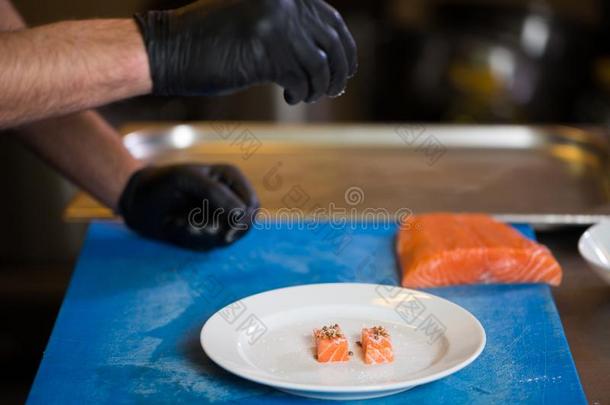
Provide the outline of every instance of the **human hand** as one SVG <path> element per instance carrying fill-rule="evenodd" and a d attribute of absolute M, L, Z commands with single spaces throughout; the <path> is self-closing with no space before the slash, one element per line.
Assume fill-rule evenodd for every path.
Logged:
<path fill-rule="evenodd" d="M 162 167 L 149 167 L 139 170 L 131 177 L 120 198 L 118 211 L 123 217 L 127 226 L 146 237 L 168 242 L 194 250 L 208 250 L 230 244 L 245 235 L 251 225 L 259 205 L 255 192 L 245 177 L 236 167 L 228 165 L 210 165 L 182 164 Z"/>
<path fill-rule="evenodd" d="M 153 84 L 153 93 L 161 95 L 217 95 L 229 93 L 257 84 L 273 82 L 283 87 L 286 101 L 291 105 L 302 101 L 313 102 L 324 96 L 338 96 L 344 91 L 348 78 L 354 75 L 357 69 L 356 44 L 341 15 L 323 0 L 201 0 L 180 9 L 167 11 L 151 11 L 135 15 L 146 45 Z"/>

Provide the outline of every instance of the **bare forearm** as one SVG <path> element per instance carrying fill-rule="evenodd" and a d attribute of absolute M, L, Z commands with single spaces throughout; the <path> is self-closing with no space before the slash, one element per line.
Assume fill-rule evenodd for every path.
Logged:
<path fill-rule="evenodd" d="M 149 92 L 151 88 L 151 83 L 146 52 L 136 25 L 131 19 L 63 22 L 31 29 L 0 33 L 0 121 L 0 129 L 55 116 L 66 114 Z"/>
<path fill-rule="evenodd" d="M 142 164 L 131 155 L 123 145 L 116 131 L 105 122 L 97 113 L 90 111 L 41 121 L 22 127 L 17 135 L 36 153 L 53 166 L 110 208 L 116 209 L 119 197 L 129 178 Z"/>
<path fill-rule="evenodd" d="M 128 179 L 141 164 L 131 156 L 122 144 L 118 134 L 94 111 L 86 111 L 75 114 L 45 120 L 21 126 L 16 135 L 35 152 L 49 163 L 108 206 L 114 209 L 124 186 Z M 0 0 L 0 31 L 21 30 L 26 28 L 25 22 L 8 0 Z"/>
<path fill-rule="evenodd" d="M 19 14 L 10 1 L 6 0 L 0 0 L 0 32 L 11 31 L 25 28 L 25 23 L 23 19 Z"/>

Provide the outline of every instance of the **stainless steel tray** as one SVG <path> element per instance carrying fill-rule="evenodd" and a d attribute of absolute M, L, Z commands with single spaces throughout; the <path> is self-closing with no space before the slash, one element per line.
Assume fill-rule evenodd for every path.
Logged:
<path fill-rule="evenodd" d="M 528 222 L 539 225 L 591 224 L 610 214 L 610 187 L 608 167 L 609 148 L 605 133 L 599 129 L 581 129 L 566 127 L 401 125 L 326 125 L 288 126 L 243 122 L 216 122 L 196 125 L 134 125 L 126 129 L 125 144 L 136 157 L 152 162 L 169 163 L 192 161 L 232 163 L 240 167 L 254 184 L 266 209 L 297 208 L 310 214 L 319 208 L 345 208 L 360 215 L 373 209 L 383 209 L 390 213 L 401 212 L 407 209 L 417 213 L 436 211 L 479 212 L 491 213 L 507 221 Z M 113 215 L 85 194 L 78 194 L 66 209 L 66 217 L 71 220 L 86 220 Z"/>

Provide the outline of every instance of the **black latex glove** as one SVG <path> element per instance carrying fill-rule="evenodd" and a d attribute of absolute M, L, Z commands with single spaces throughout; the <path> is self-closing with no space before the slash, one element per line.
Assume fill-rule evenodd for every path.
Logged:
<path fill-rule="evenodd" d="M 122 215 L 127 226 L 144 236 L 172 243 L 187 248 L 197 250 L 206 250 L 230 244 L 244 235 L 252 225 L 254 211 L 259 208 L 258 199 L 250 184 L 237 168 L 227 165 L 198 165 L 194 164 L 159 167 L 149 167 L 139 170 L 131 177 L 120 198 L 118 211 Z"/>
<path fill-rule="evenodd" d="M 153 93 L 161 95 L 216 95 L 229 93 L 259 83 L 274 82 L 285 88 L 285 100 L 292 105 L 301 101 L 314 102 L 324 95 L 337 96 L 343 92 L 348 78 L 355 74 L 357 67 L 356 45 L 340 14 L 322 0 L 201 0 L 183 8 L 169 11 L 151 11 L 134 15 L 141 29 L 147 50 L 153 84 Z"/>

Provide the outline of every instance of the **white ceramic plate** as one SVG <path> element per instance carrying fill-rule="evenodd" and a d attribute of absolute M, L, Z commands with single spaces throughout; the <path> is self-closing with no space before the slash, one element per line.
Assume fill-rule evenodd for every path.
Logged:
<path fill-rule="evenodd" d="M 591 268 L 605 281 L 610 285 L 610 221 L 605 221 L 589 228 L 582 236 L 579 241 L 578 246 L 581 255 L 588 263 Z"/>
<path fill-rule="evenodd" d="M 275 290 L 251 296 L 227 306 L 212 316 L 203 326 L 200 337 L 203 349 L 215 363 L 238 376 L 288 392 L 308 397 L 327 399 L 363 399 L 391 395 L 447 376 L 465 367 L 477 358 L 484 348 L 486 340 L 484 329 L 474 316 L 456 304 L 424 292 L 383 285 L 342 283 L 309 285 Z M 316 328 L 337 322 L 349 339 L 353 357 L 348 363 L 320 364 L 314 358 L 312 331 Z M 384 365 L 365 365 L 358 344 L 360 328 L 381 325 L 387 328 L 393 341 L 395 362 Z"/>

